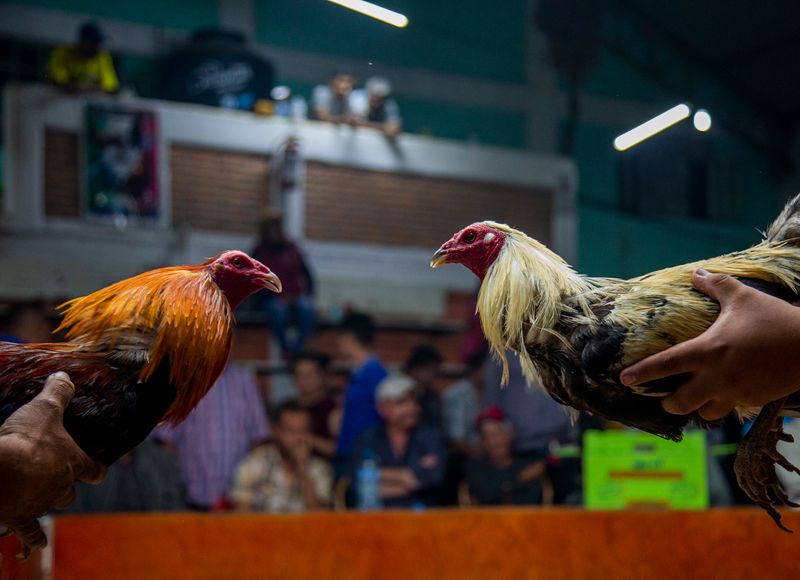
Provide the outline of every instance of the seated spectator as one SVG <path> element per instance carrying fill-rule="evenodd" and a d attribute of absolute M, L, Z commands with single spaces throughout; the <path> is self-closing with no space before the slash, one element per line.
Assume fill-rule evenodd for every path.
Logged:
<path fill-rule="evenodd" d="M 254 295 L 252 304 L 257 308 L 267 312 L 269 324 L 279 343 L 284 357 L 290 358 L 300 351 L 314 330 L 316 319 L 313 301 L 314 282 L 311 272 L 299 247 L 284 236 L 281 213 L 272 213 L 264 218 L 260 225 L 260 239 L 252 254 L 254 258 L 266 264 L 280 277 L 284 290 L 279 294 L 263 292 Z"/>
<path fill-rule="evenodd" d="M 344 396 L 344 405 L 339 439 L 337 446 L 337 454 L 341 461 L 349 457 L 356 439 L 365 431 L 379 424 L 381 420 L 376 408 L 375 393 L 378 385 L 388 374 L 374 350 L 375 332 L 374 323 L 369 316 L 359 313 L 351 313 L 344 318 L 338 329 L 337 344 L 340 356 L 353 368 Z"/>
<path fill-rule="evenodd" d="M 465 468 L 468 458 L 478 456 L 481 452 L 479 435 L 474 421 L 480 410 L 484 379 L 484 365 L 488 351 L 482 350 L 472 354 L 467 362 L 467 372 L 463 378 L 447 387 L 442 396 L 442 406 L 444 422 L 444 432 L 447 439 L 449 454 L 444 488 L 441 503 L 445 505 L 457 504 L 459 487 L 465 476 Z"/>
<path fill-rule="evenodd" d="M 264 404 L 260 395 L 255 375 L 229 363 L 220 378 L 185 420 L 175 427 L 163 426 L 156 429 L 156 437 L 174 449 L 187 490 L 187 504 L 192 510 L 209 511 L 225 504 L 225 495 L 232 475 L 238 464 L 251 449 L 265 441 L 269 434 Z"/>
<path fill-rule="evenodd" d="M 420 407 L 414 395 L 415 382 L 406 376 L 389 376 L 382 381 L 377 390 L 377 407 L 383 423 L 364 433 L 359 439 L 351 459 L 351 475 L 354 481 L 360 464 L 368 454 L 377 458 L 380 469 L 380 494 L 384 507 L 411 507 L 417 505 L 430 505 L 436 502 L 444 478 L 446 463 L 446 450 L 440 432 L 429 426 L 420 423 Z"/>
<path fill-rule="evenodd" d="M 402 121 L 396 101 L 391 97 L 392 85 L 386 78 L 375 76 L 367 79 L 364 89 L 353 91 L 353 107 L 358 117 L 358 125 L 370 127 L 381 130 L 388 137 L 396 137 L 402 130 Z"/>
<path fill-rule="evenodd" d="M 575 442 L 577 435 L 566 409 L 555 401 L 542 389 L 534 385 L 529 385 L 523 375 L 519 364 L 509 364 L 509 380 L 507 386 L 501 387 L 501 379 L 502 367 L 495 361 L 488 361 L 485 372 L 485 388 L 483 394 L 482 407 L 499 406 L 514 428 L 515 434 L 515 452 L 535 455 L 545 453 L 552 441 L 565 442 Z"/>
<path fill-rule="evenodd" d="M 546 467 L 544 459 L 533 461 L 515 456 L 512 450 L 514 435 L 513 427 L 499 407 L 493 406 L 483 411 L 476 420 L 484 456 L 470 460 L 467 466 L 467 480 L 473 502 L 482 505 L 495 505 L 508 504 L 517 505 L 540 504 L 542 499 L 542 489 L 540 480 L 545 472 Z"/>
<path fill-rule="evenodd" d="M 29 302 L 13 304 L 0 323 L 0 341 L 18 343 L 32 343 L 51 342 L 55 340 L 52 334 L 53 325 L 46 315 L 44 304 L 40 302 Z"/>
<path fill-rule="evenodd" d="M 326 376 L 330 358 L 320 353 L 305 351 L 299 353 L 295 358 L 292 365 L 292 374 L 297 395 L 297 401 L 301 407 L 307 410 L 311 416 L 312 428 L 312 447 L 315 454 L 322 457 L 330 459 L 335 455 L 336 448 L 335 431 L 335 415 L 339 406 L 332 396 L 328 393 L 326 386 Z"/>
<path fill-rule="evenodd" d="M 423 423 L 442 430 L 444 424 L 441 394 L 442 396 L 442 384 L 438 381 L 440 369 L 443 359 L 438 350 L 429 346 L 422 345 L 413 349 L 403 366 L 403 372 L 416 383 L 416 394 L 421 407 Z"/>
<path fill-rule="evenodd" d="M 465 377 L 449 386 L 443 396 L 443 411 L 446 436 L 454 451 L 459 454 L 469 456 L 477 456 L 480 452 L 480 437 L 474 420 L 480 410 L 484 387 L 484 381 L 485 363 L 488 353 L 484 350 L 471 354 L 466 365 L 467 369 Z"/>
<path fill-rule="evenodd" d="M 514 453 L 533 459 L 538 459 L 547 455 L 552 444 L 576 443 L 580 438 L 577 426 L 573 424 L 566 409 L 555 401 L 542 389 L 535 385 L 528 385 L 517 362 L 509 365 L 510 380 L 506 386 L 500 388 L 502 368 L 496 361 L 490 361 L 486 366 L 485 388 L 482 403 L 484 407 L 495 405 L 500 407 L 514 430 Z M 581 469 L 580 458 L 565 458 L 547 468 L 553 485 L 555 504 L 580 503 Z"/>
<path fill-rule="evenodd" d="M 150 437 L 109 467 L 106 477 L 99 485 L 76 483 L 76 500 L 67 511 L 73 513 L 147 512 L 152 511 L 177 511 L 186 509 L 184 484 L 175 457 L 156 441 L 154 437 Z"/>
<path fill-rule="evenodd" d="M 99 92 L 112 93 L 118 90 L 119 84 L 112 59 L 108 51 L 104 47 L 104 33 L 95 23 L 87 22 L 81 26 L 76 44 L 59 46 L 53 50 L 49 57 L 47 65 L 47 71 L 49 79 L 53 84 L 68 91 L 83 92 Z"/>
<path fill-rule="evenodd" d="M 314 115 L 317 120 L 334 123 L 345 123 L 355 125 L 358 121 L 358 117 L 353 108 L 353 99 L 354 77 L 347 71 L 338 71 L 332 76 L 328 85 L 319 85 L 314 88 L 312 95 L 312 104 Z"/>
<path fill-rule="evenodd" d="M 331 500 L 333 476 L 329 463 L 312 455 L 311 414 L 295 401 L 289 401 L 278 407 L 273 416 L 273 443 L 256 448 L 240 464 L 236 470 L 228 496 L 237 511 L 254 511 L 276 513 L 296 513 L 327 508 Z"/>

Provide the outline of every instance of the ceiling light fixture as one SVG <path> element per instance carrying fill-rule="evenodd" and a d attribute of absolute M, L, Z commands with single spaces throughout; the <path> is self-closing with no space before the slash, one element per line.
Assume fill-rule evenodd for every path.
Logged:
<path fill-rule="evenodd" d="M 695 112 L 693 118 L 693 122 L 694 126 L 698 131 L 705 132 L 711 128 L 712 122 L 710 114 L 704 109 L 700 109 Z"/>
<path fill-rule="evenodd" d="M 402 29 L 407 26 L 409 22 L 408 18 L 404 15 L 363 0 L 328 0 L 328 1 L 392 25 Z"/>
<path fill-rule="evenodd" d="M 614 141 L 614 148 L 619 151 L 624 151 L 662 131 L 689 117 L 690 113 L 690 108 L 685 104 L 679 104 L 634 128 L 618 136 Z"/>

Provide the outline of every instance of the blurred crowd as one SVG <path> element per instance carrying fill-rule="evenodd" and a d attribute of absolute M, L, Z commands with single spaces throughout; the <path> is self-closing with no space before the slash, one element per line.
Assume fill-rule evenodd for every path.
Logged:
<path fill-rule="evenodd" d="M 311 117 L 316 120 L 355 127 L 369 127 L 380 130 L 388 137 L 392 138 L 399 134 L 403 126 L 398 105 L 392 95 L 392 83 L 382 76 L 373 76 L 365 80 L 364 87 L 356 87 L 356 79 L 350 71 L 343 69 L 334 72 L 327 83 L 318 85 L 313 90 L 310 109 L 305 98 L 299 95 L 292 95 L 291 88 L 284 86 L 275 87 L 271 92 L 270 99 L 247 98 L 246 108 L 283 117 L 300 118 Z M 106 35 L 96 23 L 88 21 L 79 28 L 75 42 L 55 47 L 48 58 L 46 76 L 51 84 L 70 93 L 115 93 L 120 90 L 120 85 L 111 55 L 105 46 Z M 242 108 L 240 99 L 228 99 L 232 108 Z M 223 99 L 219 104 L 224 107 L 228 101 Z"/>

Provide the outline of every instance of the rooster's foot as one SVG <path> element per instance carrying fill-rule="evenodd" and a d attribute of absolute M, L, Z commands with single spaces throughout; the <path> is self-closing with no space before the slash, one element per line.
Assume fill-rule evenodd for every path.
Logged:
<path fill-rule="evenodd" d="M 750 499 L 765 510 L 783 531 L 792 532 L 792 530 L 783 525 L 778 508 L 782 506 L 800 507 L 789 499 L 776 473 L 775 465 L 779 465 L 788 471 L 800 474 L 800 470 L 787 460 L 777 449 L 778 441 L 793 442 L 793 437 L 782 431 L 782 418 L 780 414 L 784 401 L 783 399 L 764 406 L 748 433 L 739 445 L 734 465 L 734 469 L 740 486 Z"/>

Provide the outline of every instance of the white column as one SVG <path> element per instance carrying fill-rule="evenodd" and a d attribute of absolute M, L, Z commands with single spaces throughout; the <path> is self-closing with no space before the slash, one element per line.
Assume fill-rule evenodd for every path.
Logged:
<path fill-rule="evenodd" d="M 50 96 L 46 93 L 33 95 L 21 85 L 10 84 L 5 87 L 4 100 L 4 145 L 5 149 L 4 160 L 5 177 L 4 208 L 7 213 L 5 220 L 7 227 L 17 230 L 34 230 L 43 228 L 44 220 L 44 125 L 42 121 L 41 107 L 47 107 Z"/>

